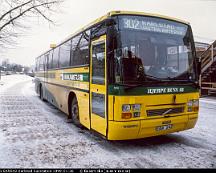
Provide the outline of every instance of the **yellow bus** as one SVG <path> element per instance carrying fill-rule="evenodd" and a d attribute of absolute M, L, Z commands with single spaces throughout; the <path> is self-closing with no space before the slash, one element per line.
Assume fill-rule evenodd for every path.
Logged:
<path fill-rule="evenodd" d="M 41 99 L 46 100 L 54 105 L 63 112 L 67 114 L 68 119 L 78 126 L 83 126 L 91 130 L 99 133 L 108 140 L 120 140 L 135 139 L 167 134 L 193 128 L 197 122 L 199 105 L 199 80 L 200 66 L 196 56 L 192 30 L 188 22 L 165 16 L 158 15 L 139 12 L 119 11 L 112 11 L 96 20 L 82 29 L 78 32 L 70 36 L 61 43 L 51 48 L 47 51 L 36 58 L 36 67 L 35 88 Z"/>

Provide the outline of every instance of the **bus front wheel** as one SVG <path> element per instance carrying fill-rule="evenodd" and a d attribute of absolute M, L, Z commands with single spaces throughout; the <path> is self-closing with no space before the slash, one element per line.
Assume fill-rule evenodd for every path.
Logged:
<path fill-rule="evenodd" d="M 39 96 L 42 101 L 43 99 L 43 90 L 41 85 L 39 91 Z"/>
<path fill-rule="evenodd" d="M 79 111 L 78 102 L 76 98 L 77 97 L 74 97 L 71 104 L 71 117 L 72 121 L 76 126 L 80 126 L 81 125 L 79 119 Z"/>

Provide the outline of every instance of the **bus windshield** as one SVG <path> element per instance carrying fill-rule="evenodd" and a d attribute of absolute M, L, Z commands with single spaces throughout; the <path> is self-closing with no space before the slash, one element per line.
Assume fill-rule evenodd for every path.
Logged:
<path fill-rule="evenodd" d="M 192 46 L 192 34 L 188 25 L 181 23 L 159 18 L 140 16 L 119 16 L 119 30 L 117 48 L 114 52 L 115 60 L 115 69 L 116 83 L 144 83 L 150 81 L 195 81 L 195 71 L 194 50 Z"/>

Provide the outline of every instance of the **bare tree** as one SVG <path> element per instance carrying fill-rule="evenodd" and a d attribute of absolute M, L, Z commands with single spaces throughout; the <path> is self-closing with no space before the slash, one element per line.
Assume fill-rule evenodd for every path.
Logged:
<path fill-rule="evenodd" d="M 20 36 L 23 31 L 28 28 L 28 20 L 34 18 L 41 18 L 41 17 L 50 23 L 53 23 L 53 20 L 51 19 L 51 15 L 56 12 L 57 9 L 59 4 L 65 0 L 0 0 L 0 48 L 10 47 L 14 45 L 17 37 Z"/>

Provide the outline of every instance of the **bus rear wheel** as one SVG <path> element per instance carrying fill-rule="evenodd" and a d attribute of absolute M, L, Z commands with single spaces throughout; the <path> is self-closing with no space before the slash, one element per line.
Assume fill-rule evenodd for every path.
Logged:
<path fill-rule="evenodd" d="M 73 123 L 77 126 L 81 126 L 79 118 L 79 111 L 78 102 L 76 98 L 77 97 L 74 97 L 71 104 L 71 118 Z"/>

